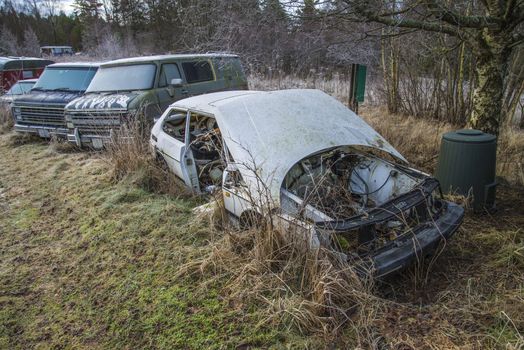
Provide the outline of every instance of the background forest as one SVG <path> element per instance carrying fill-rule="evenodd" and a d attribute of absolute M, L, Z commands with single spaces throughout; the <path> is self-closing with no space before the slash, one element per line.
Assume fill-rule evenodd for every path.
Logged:
<path fill-rule="evenodd" d="M 39 45 L 72 45 L 75 50 L 97 58 L 108 59 L 143 54 L 224 51 L 239 53 L 250 75 L 278 81 L 290 76 L 308 80 L 310 86 L 336 78 L 343 82 L 347 81 L 350 62 L 368 65 L 368 102 L 387 104 L 389 111 L 444 121 L 464 125 L 473 111 L 474 89 L 482 84 L 478 64 L 483 54 L 475 43 L 485 30 L 491 29 L 488 22 L 495 10 L 482 1 L 467 0 L 450 3 L 441 2 L 435 10 L 436 1 L 384 1 L 364 2 L 353 0 L 303 0 L 240 0 L 236 1 L 202 0 L 74 0 L 69 14 L 63 13 L 64 4 L 57 0 L 25 0 L 18 2 L 3 0 L 0 4 L 0 53 L 6 55 L 39 55 Z M 492 60 L 503 69 L 504 84 L 483 92 L 489 96 L 501 90 L 502 113 L 495 126 L 488 126 L 483 129 L 498 133 L 498 126 L 524 126 L 522 115 L 523 103 L 520 98 L 524 92 L 524 76 L 522 40 L 522 5 L 516 0 L 502 1 L 506 11 L 513 8 L 516 19 L 500 24 L 513 40 L 504 47 L 503 60 Z M 424 27 L 424 23 L 440 23 L 437 30 Z M 460 12 L 463 17 L 446 21 L 446 16 L 456 16 Z M 485 24 L 473 22 L 485 14 Z M 449 31 L 447 27 L 455 27 L 457 33 Z M 411 25 L 417 18 L 420 23 Z M 479 128 L 487 122 L 481 121 Z"/>

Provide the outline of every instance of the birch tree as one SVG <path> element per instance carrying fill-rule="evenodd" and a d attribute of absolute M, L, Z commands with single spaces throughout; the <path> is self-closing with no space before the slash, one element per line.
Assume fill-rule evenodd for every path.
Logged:
<path fill-rule="evenodd" d="M 465 3 L 443 0 L 426 0 L 404 1 L 393 0 L 396 4 L 393 10 L 390 4 L 380 1 L 352 0 L 343 0 L 346 6 L 345 15 L 355 19 L 378 23 L 391 27 L 413 30 L 419 30 L 442 33 L 458 38 L 470 47 L 476 58 L 476 82 L 473 94 L 473 105 L 471 114 L 469 118 L 469 126 L 497 135 L 504 118 L 503 100 L 508 74 L 508 68 L 512 54 L 524 41 L 524 0 L 482 0 L 473 3 L 476 8 L 469 14 Z"/>

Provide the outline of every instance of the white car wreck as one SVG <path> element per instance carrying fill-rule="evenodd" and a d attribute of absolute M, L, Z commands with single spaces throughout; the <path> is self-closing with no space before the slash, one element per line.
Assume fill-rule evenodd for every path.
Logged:
<path fill-rule="evenodd" d="M 442 200 L 438 180 L 410 167 L 402 155 L 358 116 L 335 99 L 318 90 L 285 90 L 269 92 L 236 91 L 207 94 L 178 101 L 171 105 L 154 125 L 151 136 L 151 145 L 158 157 L 197 194 L 222 189 L 225 209 L 232 219 L 245 226 L 255 218 L 270 214 L 275 222 L 293 232 L 305 233 L 310 243 L 327 245 L 349 260 L 359 260 L 377 276 L 383 276 L 403 268 L 415 259 L 431 252 L 438 243 L 451 237 L 462 222 L 464 211 L 461 206 Z"/>

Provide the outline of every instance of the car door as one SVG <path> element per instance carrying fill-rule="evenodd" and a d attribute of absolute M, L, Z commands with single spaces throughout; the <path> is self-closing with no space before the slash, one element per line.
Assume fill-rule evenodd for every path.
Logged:
<path fill-rule="evenodd" d="M 173 109 L 162 121 L 162 124 L 157 139 L 157 144 L 156 146 L 157 150 L 161 155 L 172 172 L 174 172 L 177 177 L 183 179 L 183 174 L 180 162 L 182 158 L 183 150 L 185 146 L 185 139 L 183 131 L 185 130 L 185 123 L 187 116 L 187 112 Z M 175 131 L 174 125 L 179 124 L 182 132 Z"/>
<path fill-rule="evenodd" d="M 176 176 L 182 179 L 187 186 L 191 188 L 194 192 L 199 193 L 200 189 L 198 178 L 198 174 L 192 152 L 189 146 L 190 140 L 190 123 L 191 113 L 173 109 L 162 121 L 161 129 L 159 133 L 157 144 L 157 149 L 164 159 L 170 169 L 174 172 Z"/>
<path fill-rule="evenodd" d="M 180 86 L 172 86 L 171 83 L 173 79 L 183 79 L 178 66 L 177 63 L 171 62 L 173 63 L 164 63 L 161 65 L 159 78 L 158 85 L 156 94 L 159 102 L 159 106 L 161 110 L 160 114 L 172 103 L 177 100 L 187 97 L 189 93 L 187 89 L 184 85 Z"/>

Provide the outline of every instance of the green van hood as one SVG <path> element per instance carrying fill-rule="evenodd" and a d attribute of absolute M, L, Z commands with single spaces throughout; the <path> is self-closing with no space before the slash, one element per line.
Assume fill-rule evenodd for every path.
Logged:
<path fill-rule="evenodd" d="M 139 96 L 145 94 L 142 92 L 127 92 L 123 93 L 88 93 L 72 101 L 66 106 L 66 110 L 94 110 L 117 109 L 128 109 L 131 103 Z"/>

